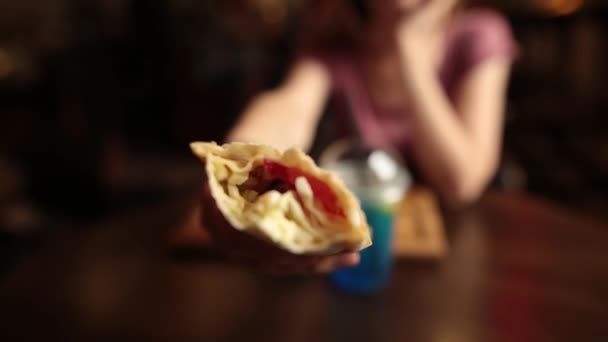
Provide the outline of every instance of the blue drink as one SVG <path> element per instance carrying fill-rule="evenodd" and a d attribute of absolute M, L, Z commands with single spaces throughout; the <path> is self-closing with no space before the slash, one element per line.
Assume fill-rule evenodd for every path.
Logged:
<path fill-rule="evenodd" d="M 341 177 L 349 188 L 357 196 L 372 231 L 372 245 L 362 251 L 360 264 L 354 267 L 338 270 L 331 275 L 331 280 L 336 287 L 345 291 L 361 293 L 372 293 L 383 289 L 389 281 L 393 264 L 392 243 L 393 222 L 397 206 L 411 182 L 409 174 L 396 157 L 384 150 L 358 147 L 358 149 L 344 149 L 338 153 L 334 153 L 334 157 L 323 163 L 323 167 L 334 172 Z"/>
<path fill-rule="evenodd" d="M 363 202 L 362 208 L 372 229 L 372 237 L 373 245 L 361 251 L 361 263 L 355 267 L 342 269 L 337 271 L 332 274 L 332 281 L 339 288 L 353 292 L 364 293 L 374 292 L 380 290 L 385 287 L 389 280 L 391 272 L 393 260 L 391 247 L 392 241 L 393 209 L 373 204 Z"/>

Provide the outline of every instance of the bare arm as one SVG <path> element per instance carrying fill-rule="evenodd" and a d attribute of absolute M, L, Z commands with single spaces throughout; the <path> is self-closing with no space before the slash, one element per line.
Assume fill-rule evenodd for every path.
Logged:
<path fill-rule="evenodd" d="M 280 149 L 286 149 L 290 147 L 297 147 L 306 150 L 310 148 L 316 127 L 326 99 L 329 93 L 331 82 L 329 74 L 323 65 L 316 61 L 310 59 L 306 59 L 295 64 L 285 81 L 279 88 L 257 95 L 248 106 L 235 126 L 228 135 L 227 140 L 270 144 Z"/>
<path fill-rule="evenodd" d="M 457 0 L 432 0 L 414 15 L 401 22 L 397 31 L 398 44 L 402 61 L 403 78 L 414 108 L 411 123 L 414 136 L 414 154 L 426 180 L 431 183 L 446 202 L 455 206 L 465 204 L 478 198 L 489 182 L 497 168 L 500 152 L 506 91 L 511 65 L 511 57 L 498 55 L 490 57 L 480 64 L 473 67 L 459 84 L 454 102 L 448 98 L 439 81 L 433 59 L 438 53 L 432 54 L 441 42 L 435 38 L 440 36 L 442 26 L 456 4 Z"/>
<path fill-rule="evenodd" d="M 439 192 L 442 197 L 453 205 L 461 205 L 476 199 L 485 188 L 496 170 L 499 160 L 502 131 L 505 91 L 510 68 L 510 59 L 497 58 L 488 61 L 474 68 L 461 84 L 454 104 L 450 103 L 436 78 L 421 72 L 409 72 L 407 77 L 416 113 L 413 117 L 412 123 L 415 136 L 414 154 L 426 178 Z"/>

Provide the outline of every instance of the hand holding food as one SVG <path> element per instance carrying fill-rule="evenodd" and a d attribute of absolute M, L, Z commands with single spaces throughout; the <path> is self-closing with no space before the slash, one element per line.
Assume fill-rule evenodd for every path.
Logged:
<path fill-rule="evenodd" d="M 269 146 L 237 143 L 220 146 L 214 143 L 191 143 L 192 151 L 204 162 L 207 178 L 206 191 L 204 192 L 203 219 L 214 239 L 241 259 L 255 259 L 258 264 L 270 259 L 281 259 L 283 264 L 301 266 L 303 261 L 310 270 L 330 270 L 336 266 L 344 266 L 356 263 L 358 257 L 352 253 L 371 245 L 370 231 L 357 200 L 337 176 L 316 166 L 312 159 L 299 150 L 291 149 L 283 153 Z"/>

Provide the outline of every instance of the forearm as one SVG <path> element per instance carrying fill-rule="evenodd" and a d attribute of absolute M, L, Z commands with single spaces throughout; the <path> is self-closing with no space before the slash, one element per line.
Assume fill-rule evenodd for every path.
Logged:
<path fill-rule="evenodd" d="M 298 109 L 289 104 L 287 100 L 281 98 L 280 90 L 277 90 L 263 93 L 255 97 L 243 114 L 241 118 L 225 139 L 230 142 L 237 141 L 259 143 L 267 144 L 283 150 L 291 147 L 295 147 L 305 150 L 309 150 L 313 138 L 316 121 L 308 120 L 302 120 L 303 116 L 298 113 Z"/>
<path fill-rule="evenodd" d="M 397 44 L 401 59 L 404 83 L 413 111 L 410 119 L 413 135 L 413 148 L 415 156 L 425 179 L 434 185 L 444 199 L 456 204 L 468 203 L 479 196 L 495 172 L 499 160 L 506 89 L 512 61 L 508 52 L 485 57 L 483 61 L 469 67 L 465 75 L 461 77 L 452 96 L 448 97 L 437 75 L 437 70 L 441 60 L 450 18 L 458 0 L 428 0 L 426 5 L 413 14 L 402 19 L 396 28 Z M 479 41 L 469 43 L 479 47 L 485 44 L 496 44 L 496 38 L 505 33 L 489 30 L 469 36 Z M 473 53 L 474 46 L 470 45 L 468 53 Z"/>
<path fill-rule="evenodd" d="M 483 146 L 477 142 L 474 136 L 463 123 L 458 112 L 448 98 L 439 81 L 433 72 L 423 69 L 412 68 L 404 71 L 404 80 L 414 108 L 410 123 L 412 127 L 415 157 L 427 181 L 434 185 L 444 199 L 457 205 L 474 200 L 481 192 L 487 184 L 495 169 L 497 161 L 497 154 L 490 146 Z"/>
<path fill-rule="evenodd" d="M 316 127 L 330 88 L 330 75 L 321 63 L 311 60 L 302 60 L 295 65 L 284 84 L 275 90 L 263 93 L 255 97 L 244 112 L 237 124 L 227 137 L 227 141 L 238 141 L 260 143 L 264 143 L 284 150 L 292 147 L 296 147 L 306 151 L 311 147 Z"/>

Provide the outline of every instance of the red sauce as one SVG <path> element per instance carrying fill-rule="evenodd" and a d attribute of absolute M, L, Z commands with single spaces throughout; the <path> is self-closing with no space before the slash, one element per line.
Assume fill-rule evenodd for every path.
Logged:
<path fill-rule="evenodd" d="M 337 196 L 327 184 L 314 176 L 296 168 L 288 167 L 274 161 L 266 159 L 263 164 L 264 168 L 269 175 L 274 178 L 277 178 L 287 183 L 293 189 L 295 189 L 295 182 L 298 177 L 304 177 L 308 182 L 317 201 L 320 202 L 325 211 L 331 214 L 345 217 L 343 209 L 339 206 Z"/>

